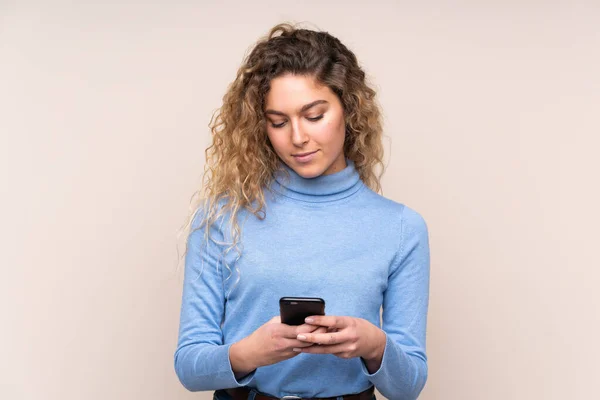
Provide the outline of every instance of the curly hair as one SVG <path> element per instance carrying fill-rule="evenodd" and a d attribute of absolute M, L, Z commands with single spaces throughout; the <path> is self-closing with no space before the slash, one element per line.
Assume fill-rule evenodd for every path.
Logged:
<path fill-rule="evenodd" d="M 380 108 L 375 98 L 376 92 L 370 87 L 354 53 L 335 37 L 326 32 L 298 28 L 288 23 L 282 23 L 273 27 L 268 34 L 258 41 L 239 68 L 235 79 L 229 86 L 223 98 L 223 104 L 213 115 L 209 124 L 212 135 L 212 143 L 205 151 L 206 160 L 202 188 L 192 197 L 191 213 L 182 229 L 187 232 L 192 226 L 198 212 L 201 211 L 201 223 L 195 229 L 205 228 L 205 241 L 208 245 L 211 226 L 220 218 L 228 215 L 231 229 L 229 245 L 224 254 L 236 248 L 239 257 L 241 253 L 237 246 L 240 240 L 241 230 L 238 220 L 239 211 L 244 210 L 261 219 L 265 218 L 265 189 L 269 187 L 273 179 L 274 172 L 281 168 L 280 161 L 266 134 L 266 119 L 263 112 L 272 79 L 287 74 L 313 77 L 317 82 L 330 88 L 339 98 L 343 107 L 346 130 L 344 149 L 345 157 L 352 160 L 362 181 L 375 192 L 381 192 L 380 180 L 384 170 L 383 159 L 382 128 Z M 202 196 L 202 202 L 194 207 L 194 199 Z"/>

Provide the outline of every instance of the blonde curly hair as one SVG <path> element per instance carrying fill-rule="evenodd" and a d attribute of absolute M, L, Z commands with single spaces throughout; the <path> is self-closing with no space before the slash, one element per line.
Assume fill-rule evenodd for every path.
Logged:
<path fill-rule="evenodd" d="M 212 143 L 205 151 L 206 160 L 202 188 L 196 192 L 192 198 L 189 215 L 181 231 L 188 239 L 195 230 L 204 229 L 204 242 L 208 244 L 211 227 L 222 217 L 229 215 L 230 241 L 218 245 L 226 245 L 223 255 L 235 248 L 240 258 L 241 252 L 238 247 L 241 231 L 237 215 L 244 209 L 260 219 L 265 218 L 265 189 L 269 189 L 275 171 L 281 168 L 280 162 L 266 134 L 265 101 L 272 79 L 288 73 L 314 77 L 318 83 L 328 86 L 339 98 L 343 107 L 346 129 L 344 156 L 353 161 L 362 181 L 375 192 L 381 192 L 380 180 L 384 170 L 383 159 L 382 128 L 380 108 L 375 98 L 376 92 L 370 87 L 354 53 L 328 32 L 303 29 L 285 22 L 275 26 L 257 42 L 238 70 L 236 78 L 229 86 L 223 98 L 223 104 L 213 115 L 209 124 L 212 135 Z M 201 215 L 197 228 L 193 226 L 199 211 Z"/>

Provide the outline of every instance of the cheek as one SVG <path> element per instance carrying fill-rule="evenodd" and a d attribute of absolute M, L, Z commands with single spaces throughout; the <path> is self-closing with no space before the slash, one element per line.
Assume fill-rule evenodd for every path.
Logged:
<path fill-rule="evenodd" d="M 337 144 L 343 142 L 345 134 L 345 125 L 343 120 L 339 121 L 340 120 L 331 120 L 326 122 L 320 126 L 314 131 L 314 135 L 315 139 L 323 144 L 328 143 L 333 143 Z"/>
<path fill-rule="evenodd" d="M 283 135 L 277 135 L 277 133 L 272 133 L 268 131 L 267 130 L 267 135 L 270 142 L 275 150 L 278 152 L 284 147 L 285 147 L 285 141 L 282 136 Z"/>

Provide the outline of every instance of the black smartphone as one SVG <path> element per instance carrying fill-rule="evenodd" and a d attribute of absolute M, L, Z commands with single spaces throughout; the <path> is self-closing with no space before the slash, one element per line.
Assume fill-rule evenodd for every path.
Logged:
<path fill-rule="evenodd" d="M 279 302 L 280 306 L 280 310 L 281 322 L 288 325 L 301 325 L 305 323 L 305 318 L 314 315 L 325 315 L 325 302 L 322 298 L 302 297 L 282 297 Z"/>

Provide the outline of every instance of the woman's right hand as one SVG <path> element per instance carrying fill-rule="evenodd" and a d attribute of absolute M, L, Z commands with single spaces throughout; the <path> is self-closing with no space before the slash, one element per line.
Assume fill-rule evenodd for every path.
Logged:
<path fill-rule="evenodd" d="M 278 315 L 260 327 L 249 336 L 232 345 L 230 349 L 230 359 L 233 371 L 238 378 L 246 375 L 259 367 L 274 364 L 284 360 L 292 358 L 301 353 L 293 352 L 293 348 L 303 348 L 313 346 L 314 344 L 296 340 L 297 335 L 303 333 L 326 333 L 328 328 L 305 324 L 297 326 L 292 326 L 281 323 L 281 319 Z"/>

